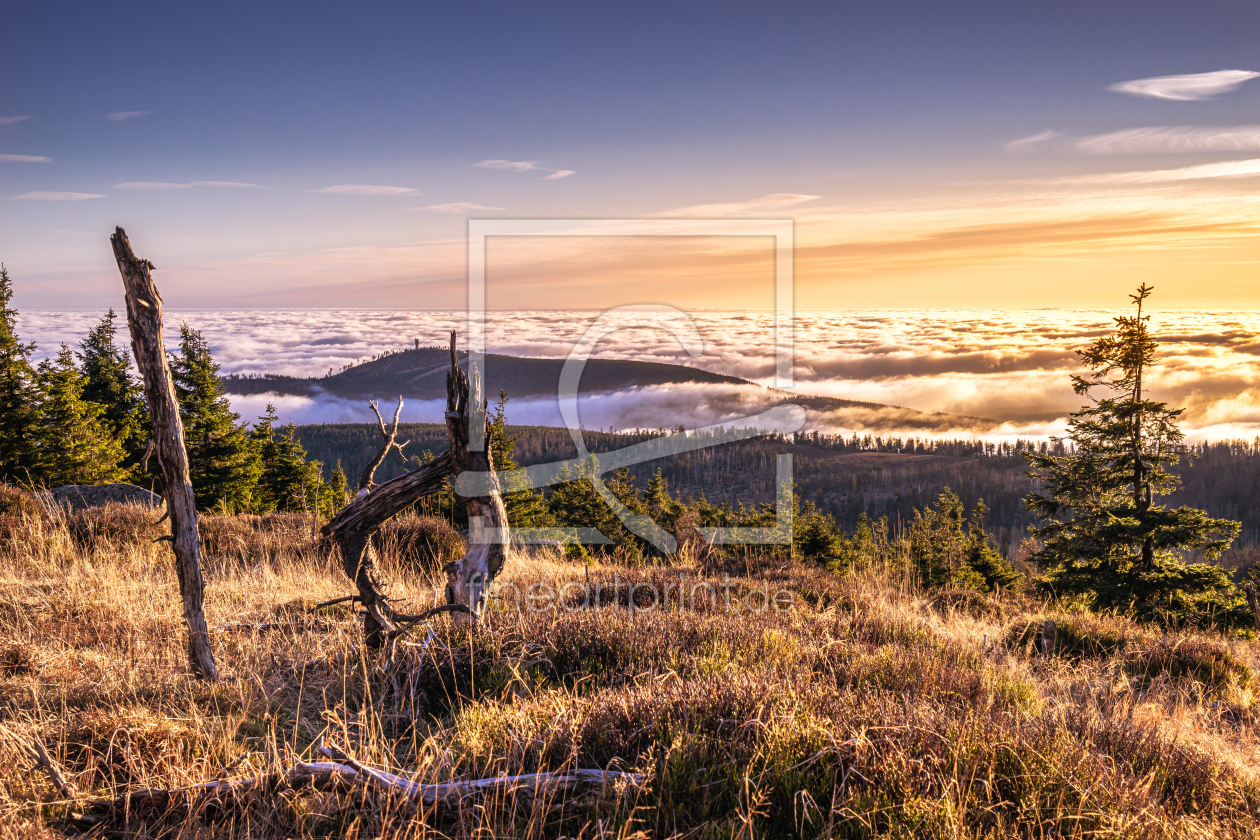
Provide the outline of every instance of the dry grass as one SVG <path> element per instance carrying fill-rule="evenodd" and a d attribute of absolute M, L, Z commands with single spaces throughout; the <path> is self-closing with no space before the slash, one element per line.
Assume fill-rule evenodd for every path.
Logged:
<path fill-rule="evenodd" d="M 1051 613 L 1018 598 L 918 597 L 872 571 L 839 579 L 821 570 L 771 561 L 587 568 L 551 555 L 514 556 L 501 577 L 505 585 L 478 627 L 457 629 L 444 617 L 416 630 L 389 672 L 361 646 L 353 615 L 342 609 L 296 630 L 215 633 L 215 652 L 224 677 L 211 686 L 187 676 L 178 593 L 167 546 L 148 543 L 150 526 L 132 512 L 108 509 L 73 520 L 20 510 L 15 534 L 0 545 L 0 837 L 60 837 L 74 804 L 60 801 L 44 774 L 30 772 L 23 746 L 38 734 L 78 790 L 101 797 L 279 770 L 327 739 L 370 764 L 428 782 L 575 767 L 629 769 L 645 774 L 644 785 L 537 801 L 499 794 L 439 813 L 416 814 L 369 790 L 256 794 L 234 806 L 129 814 L 116 836 L 319 837 L 670 837 L 1250 837 L 1260 822 L 1260 744 L 1255 716 L 1256 646 L 1206 635 L 1152 633 L 1120 619 Z M 350 593 L 350 587 L 301 517 L 204 519 L 210 624 L 261 622 L 304 605 Z M 407 540 L 391 537 L 380 544 L 395 598 L 418 607 L 433 604 L 439 580 L 397 553 Z M 1036 656 L 1028 634 L 1048 617 L 1059 627 L 1056 656 Z M 748 611 L 777 591 L 792 593 L 791 608 Z"/>

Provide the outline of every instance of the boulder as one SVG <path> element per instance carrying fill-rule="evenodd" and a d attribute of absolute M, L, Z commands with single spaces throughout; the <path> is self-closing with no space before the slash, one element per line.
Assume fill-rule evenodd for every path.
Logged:
<path fill-rule="evenodd" d="M 56 503 L 71 510 L 80 510 L 98 507 L 113 503 L 137 505 L 152 508 L 161 507 L 164 503 L 162 497 L 143 488 L 126 483 L 103 485 L 67 485 L 54 488 L 49 491 Z"/>

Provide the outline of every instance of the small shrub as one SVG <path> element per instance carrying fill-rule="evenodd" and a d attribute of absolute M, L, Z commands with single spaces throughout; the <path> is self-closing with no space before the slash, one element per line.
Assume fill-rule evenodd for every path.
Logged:
<path fill-rule="evenodd" d="M 419 516 L 398 518 L 387 521 L 372 539 L 382 565 L 409 574 L 421 576 L 441 570 L 444 565 L 461 557 L 466 552 L 466 543 L 459 533 L 444 520 L 436 517 Z"/>
<path fill-rule="evenodd" d="M 45 521 L 49 518 L 47 512 L 35 497 L 15 486 L 0 483 L 0 543 L 16 541 L 31 530 L 31 526 L 35 523 Z"/>
<path fill-rule="evenodd" d="M 169 534 L 169 524 L 161 519 L 161 514 L 151 508 L 128 504 L 113 503 L 102 506 L 67 512 L 66 525 L 77 546 L 85 553 L 101 550 L 125 551 L 132 548 L 150 544 L 158 537 Z"/>
<path fill-rule="evenodd" d="M 1056 626 L 1055 655 L 1072 660 L 1084 660 L 1104 658 L 1123 652 L 1132 644 L 1140 642 L 1146 638 L 1146 634 L 1134 624 L 1123 619 L 1086 614 L 1061 616 L 1051 619 Z M 1046 617 L 1040 616 L 1018 622 L 1008 631 L 1007 644 L 1014 649 L 1024 649 L 1030 645 L 1039 650 L 1039 640 Z"/>
<path fill-rule="evenodd" d="M 1218 692 L 1232 685 L 1247 689 L 1253 682 L 1253 672 L 1223 644 L 1197 637 L 1160 635 L 1130 653 L 1125 659 L 1125 671 L 1133 675 L 1153 678 L 1165 674 L 1175 679 L 1190 679 Z"/>
<path fill-rule="evenodd" d="M 15 486 L 0 482 L 0 516 L 26 516 L 38 519 L 47 518 L 44 508 L 34 496 Z"/>
<path fill-rule="evenodd" d="M 986 594 L 971 589 L 950 589 L 935 593 L 928 600 L 929 606 L 941 613 L 955 612 L 978 618 L 991 616 L 1000 618 L 1004 611 L 1002 604 Z"/>

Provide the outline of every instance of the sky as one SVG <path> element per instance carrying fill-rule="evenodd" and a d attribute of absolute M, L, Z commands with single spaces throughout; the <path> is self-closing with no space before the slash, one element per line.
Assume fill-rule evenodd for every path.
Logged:
<path fill-rule="evenodd" d="M 1122 307 L 1139 281 L 1154 284 L 1156 307 L 1243 309 L 1260 305 L 1260 6 L 1253 2 L 1007 2 L 422 4 L 414 3 L 27 3 L 6 7 L 0 42 L 0 255 L 12 275 L 18 308 L 96 310 L 122 302 L 107 236 L 121 224 L 139 255 L 152 259 L 166 305 L 184 309 L 456 309 L 464 306 L 468 219 L 786 218 L 795 220 L 795 303 L 802 310 Z M 766 241 L 736 237 L 689 239 L 604 236 L 543 243 L 491 238 L 487 247 L 487 303 L 501 309 L 592 309 L 648 303 L 703 309 L 768 309 L 775 270 Z"/>

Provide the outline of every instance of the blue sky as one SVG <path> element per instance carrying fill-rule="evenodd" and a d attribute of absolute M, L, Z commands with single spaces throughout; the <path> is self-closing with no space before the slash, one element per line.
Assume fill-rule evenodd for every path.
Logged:
<path fill-rule="evenodd" d="M 119 298 L 106 236 L 118 223 L 158 266 L 164 296 L 190 306 L 457 306 L 461 302 L 465 218 L 751 214 L 799 218 L 798 301 L 806 306 L 901 305 L 913 294 L 927 305 L 1098 306 L 1139 276 L 1156 275 L 1171 305 L 1253 306 L 1259 301 L 1253 174 L 1133 177 L 1260 158 L 1248 130 L 1260 123 L 1260 80 L 1245 78 L 1190 99 L 1107 89 L 1125 81 L 1230 70 L 1260 72 L 1260 6 L 1253 3 L 922 2 L 867 4 L 233 4 L 31 3 L 7 10 L 0 38 L 0 119 L 0 150 L 0 257 L 11 269 L 20 306 L 100 307 Z M 579 281 L 511 280 L 500 305 L 598 306 L 647 301 L 730 308 L 755 304 L 760 265 L 733 285 L 722 252 L 679 268 L 677 251 L 646 248 L 634 258 L 591 252 L 589 275 Z M 1195 145 L 1161 134 L 1145 146 L 1110 140 L 1118 131 L 1169 127 L 1228 139 Z"/>

